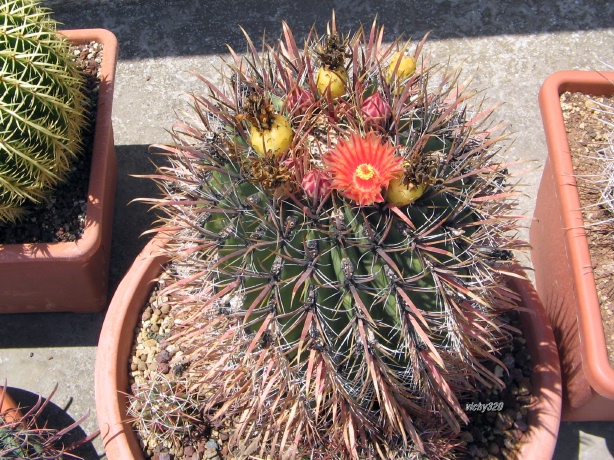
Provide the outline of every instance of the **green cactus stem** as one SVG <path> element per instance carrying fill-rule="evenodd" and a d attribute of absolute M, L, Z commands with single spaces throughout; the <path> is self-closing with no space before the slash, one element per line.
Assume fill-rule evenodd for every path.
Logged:
<path fill-rule="evenodd" d="M 81 130 L 85 122 L 85 110 L 83 106 L 82 79 L 71 58 L 69 42 L 57 34 L 56 23 L 50 16 L 49 10 L 39 6 L 40 2 L 33 0 L 7 0 L 0 7 L 0 224 L 14 221 L 24 215 L 28 203 L 44 201 L 55 185 L 64 180 L 71 167 L 72 159 L 79 154 L 81 146 Z"/>

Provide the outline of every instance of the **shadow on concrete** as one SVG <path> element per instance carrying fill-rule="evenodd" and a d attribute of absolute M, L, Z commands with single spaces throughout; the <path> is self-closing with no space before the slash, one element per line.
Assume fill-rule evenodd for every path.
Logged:
<path fill-rule="evenodd" d="M 105 312 L 101 313 L 37 313 L 15 314 L 3 314 L 0 326 L 0 349 L 25 349 L 41 347 L 66 347 L 97 346 L 98 338 Z"/>
<path fill-rule="evenodd" d="M 54 11 L 54 17 L 68 28 L 103 27 L 115 32 L 121 45 L 121 59 L 139 59 L 172 56 L 205 55 L 227 53 L 226 43 L 241 52 L 244 48 L 244 40 L 238 25 L 244 27 L 251 37 L 259 37 L 264 29 L 275 38 L 281 33 L 281 21 L 286 20 L 292 28 L 298 40 L 302 42 L 315 22 L 321 34 L 334 8 L 343 30 L 356 30 L 361 23 L 370 24 L 376 14 L 380 23 L 385 25 L 390 38 L 402 33 L 407 37 L 418 38 L 432 30 L 431 39 L 465 38 L 506 34 L 515 35 L 602 29 L 612 27 L 614 23 L 614 2 L 607 0 L 473 0 L 469 1 L 459 0 L 358 0 L 350 1 L 328 0 L 281 0 L 277 1 L 263 0 L 123 0 L 47 0 L 43 3 Z"/>
<path fill-rule="evenodd" d="M 120 145 L 115 147 L 118 161 L 118 174 L 112 242 L 109 287 L 109 300 L 136 257 L 149 240 L 150 236 L 142 234 L 153 227 L 156 219 L 156 213 L 150 210 L 150 205 L 133 201 L 138 198 L 159 196 L 158 188 L 152 180 L 133 176 L 152 174 L 155 170 L 151 156 L 148 152 L 149 145 Z"/>
<path fill-rule="evenodd" d="M 562 422 L 560 427 L 557 444 L 553 458 L 553 460 L 561 460 L 592 459 L 607 460 L 603 455 L 604 453 L 603 448 L 591 451 L 591 445 L 585 442 L 581 449 L 581 433 L 600 438 L 602 438 L 610 455 L 610 458 L 614 458 L 614 423 L 610 422 Z M 599 457 L 594 455 L 598 452 Z"/>
<path fill-rule="evenodd" d="M 62 409 L 50 400 L 36 419 L 37 427 L 52 429 L 58 432 L 69 426 L 76 421 L 67 414 L 70 404 Z M 38 402 L 39 395 L 22 389 L 10 387 L 8 390 L 11 396 L 22 410 L 24 414 Z M 69 446 L 87 438 L 87 435 L 81 427 L 77 426 L 63 436 L 57 446 Z M 96 451 L 91 441 L 88 441 L 70 452 L 80 458 L 91 460 L 102 458 Z M 69 456 L 65 456 L 65 458 L 74 458 Z M 43 403 L 47 398 L 42 398 Z"/>

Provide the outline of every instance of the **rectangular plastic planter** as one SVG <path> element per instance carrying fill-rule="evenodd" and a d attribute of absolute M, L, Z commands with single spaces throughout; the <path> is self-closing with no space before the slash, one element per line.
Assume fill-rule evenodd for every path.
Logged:
<path fill-rule="evenodd" d="M 566 91 L 583 93 L 597 96 L 614 94 L 614 72 L 580 71 L 561 71 L 548 77 L 541 88 L 539 100 L 548 149 L 548 153 L 538 193 L 534 218 L 530 231 L 531 255 L 535 271 L 536 288 L 542 300 L 554 330 L 560 357 L 564 391 L 563 408 L 563 420 L 614 420 L 614 370 L 608 360 L 604 331 L 581 209 L 560 102 L 560 95 Z"/>
<path fill-rule="evenodd" d="M 106 308 L 112 224 L 117 172 L 117 167 L 111 117 L 118 46 L 116 37 L 110 32 L 102 29 L 63 30 L 59 32 L 76 45 L 93 41 L 103 44 L 104 48 L 101 66 L 101 79 L 86 214 L 86 223 L 82 238 L 74 242 L 68 242 L 0 245 L 0 313 L 48 312 L 52 311 L 97 312 Z"/>

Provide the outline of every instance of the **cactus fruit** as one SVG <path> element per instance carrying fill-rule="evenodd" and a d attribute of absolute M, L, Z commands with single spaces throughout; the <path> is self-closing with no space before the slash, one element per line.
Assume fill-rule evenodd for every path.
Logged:
<path fill-rule="evenodd" d="M 416 59 L 412 56 L 405 55 L 401 52 L 397 52 L 392 57 L 386 71 L 386 79 L 389 84 L 394 79 L 404 80 L 412 76 L 416 69 Z"/>
<path fill-rule="evenodd" d="M 28 202 L 39 202 L 46 199 L 51 189 L 65 178 L 71 167 L 71 161 L 79 153 L 81 146 L 80 133 L 85 121 L 86 112 L 83 106 L 82 80 L 72 59 L 68 41 L 56 34 L 56 22 L 50 18 L 48 10 L 39 6 L 39 2 L 35 0 L 6 0 L 0 6 L 0 14 L 2 18 L 0 38 L 0 224 L 17 220 L 24 214 Z"/>
<path fill-rule="evenodd" d="M 318 46 L 317 54 L 321 64 L 316 77 L 316 85 L 319 92 L 322 96 L 335 99 L 345 94 L 347 90 L 346 86 L 348 81 L 348 77 L 345 65 L 347 49 L 347 41 L 342 38 L 335 32 L 327 34 L 325 44 Z"/>
<path fill-rule="evenodd" d="M 426 189 L 426 184 L 423 183 L 418 185 L 410 182 L 404 185 L 401 180 L 397 178 L 393 178 L 389 183 L 386 194 L 386 200 L 390 203 L 396 206 L 403 206 L 411 204 L 421 197 Z"/>
<path fill-rule="evenodd" d="M 254 124 L 250 128 L 250 144 L 259 155 L 265 155 L 265 152 L 271 152 L 276 155 L 280 155 L 287 151 L 292 141 L 292 129 L 287 119 L 279 114 L 274 114 L 273 118 L 268 128 L 259 129 Z"/>
<path fill-rule="evenodd" d="M 335 458 L 438 458 L 446 456 L 461 425 L 468 420 L 458 399 L 474 390 L 476 382 L 504 385 L 485 365 L 508 334 L 497 315 L 515 307 L 515 294 L 505 286 L 506 265 L 522 244 L 515 239 L 516 217 L 509 212 L 513 189 L 506 183 L 507 166 L 498 162 L 502 134 L 487 121 L 491 112 L 467 105 L 470 94 L 461 90 L 456 72 L 421 66 L 409 75 L 403 66 L 391 64 L 409 44 L 382 45 L 383 28 L 361 29 L 350 38 L 340 40 L 334 17 L 324 38 L 313 31 L 300 50 L 285 22 L 281 43 L 266 46 L 265 59 L 250 46 L 246 57 L 233 52 L 232 74 L 220 88 L 202 77 L 209 92 L 194 97 L 195 119 L 183 121 L 173 129 L 174 144 L 156 147 L 169 159 L 155 177 L 165 196 L 153 202 L 167 213 L 160 230 L 171 234 L 169 275 L 174 282 L 160 292 L 160 304 L 170 304 L 177 321 L 173 335 L 166 340 L 177 345 L 191 381 L 186 390 L 202 396 L 202 410 L 213 426 L 233 425 L 228 447 L 240 459 L 252 454 L 263 458 Z M 266 101 L 267 110 L 285 117 L 294 133 L 287 150 L 260 152 L 249 140 L 259 112 L 252 111 L 255 100 Z M 348 69 L 344 93 L 332 98 L 317 86 L 317 61 L 329 64 Z M 363 110 L 364 101 L 376 93 L 386 116 Z M 416 45 L 413 59 L 418 60 L 425 40 Z"/>
<path fill-rule="evenodd" d="M 346 72 L 342 67 L 334 68 L 329 68 L 321 67 L 318 72 L 316 83 L 318 89 L 323 96 L 329 93 L 332 99 L 336 99 L 346 93 L 346 84 L 348 77 Z"/>

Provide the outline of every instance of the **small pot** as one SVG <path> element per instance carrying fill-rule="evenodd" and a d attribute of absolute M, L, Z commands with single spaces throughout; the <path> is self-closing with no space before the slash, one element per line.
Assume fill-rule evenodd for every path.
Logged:
<path fill-rule="evenodd" d="M 101 29 L 61 30 L 72 43 L 79 44 L 95 41 L 104 45 L 95 133 L 84 230 L 82 237 L 74 242 L 19 244 L 0 245 L 0 313 L 51 312 L 63 311 L 78 312 L 97 312 L 106 308 L 112 224 L 117 172 L 117 167 L 111 118 L 118 47 L 116 37 L 109 31 Z"/>
<path fill-rule="evenodd" d="M 548 150 L 548 154 L 538 192 L 533 222 L 530 231 L 531 255 L 535 272 L 536 288 L 543 302 L 554 330 L 560 355 L 564 391 L 562 420 L 614 420 L 614 370 L 609 363 L 601 314 L 581 209 L 560 102 L 560 95 L 566 91 L 583 93 L 597 96 L 614 94 L 614 72 L 580 71 L 561 71 L 548 77 L 541 88 L 539 100 Z"/>
<path fill-rule="evenodd" d="M 127 416 L 127 398 L 125 394 L 129 389 L 128 364 L 134 338 L 134 331 L 143 308 L 157 279 L 168 259 L 161 252 L 166 240 L 159 237 L 150 241 L 136 260 L 120 284 L 112 300 L 103 325 L 97 350 L 95 380 L 96 411 L 106 454 L 108 460 L 120 460 L 143 459 L 144 455 Z M 520 318 L 533 364 L 532 387 L 536 403 L 529 409 L 528 422 L 529 428 L 524 437 L 526 441 L 518 458 L 530 460 L 550 460 L 554 452 L 559 426 L 561 406 L 561 381 L 558 356 L 553 333 L 540 300 L 531 283 L 525 278 L 509 277 L 509 285 L 520 294 Z M 525 276 L 521 269 L 516 269 L 519 276 Z"/>
<path fill-rule="evenodd" d="M 22 418 L 22 414 L 16 402 L 12 398 L 9 394 L 6 386 L 0 386 L 0 413 L 4 414 L 4 419 L 6 423 L 11 423 Z"/>

